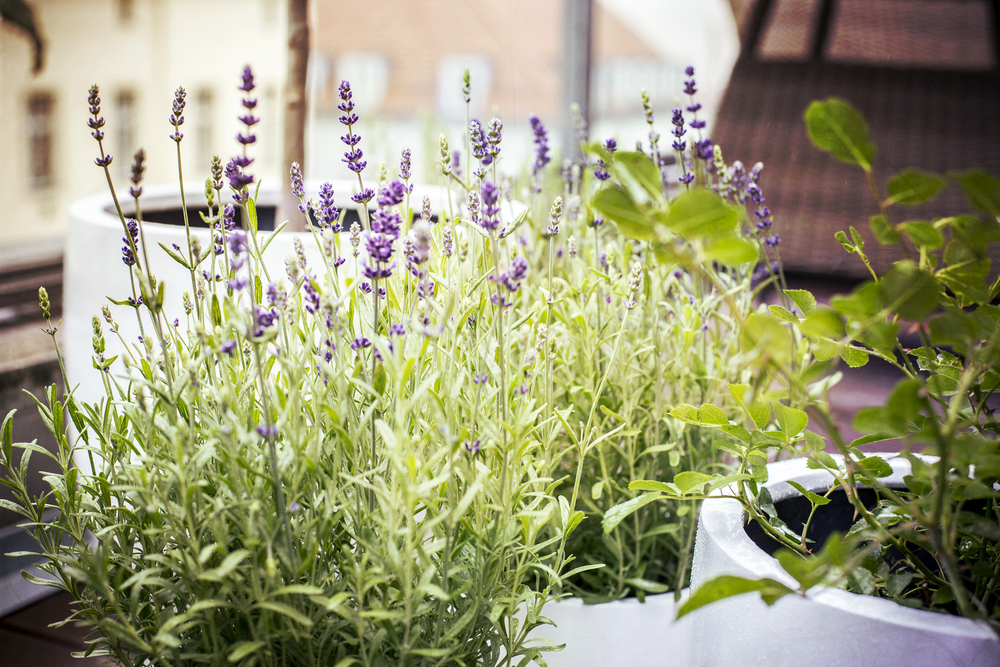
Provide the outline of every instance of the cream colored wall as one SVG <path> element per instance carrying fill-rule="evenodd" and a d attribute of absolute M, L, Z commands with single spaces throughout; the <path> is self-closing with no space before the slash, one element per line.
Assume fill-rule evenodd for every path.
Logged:
<path fill-rule="evenodd" d="M 197 186 L 208 174 L 208 164 L 194 164 L 194 117 L 198 90 L 212 90 L 212 150 L 226 160 L 240 150 L 235 140 L 241 113 L 240 73 L 246 63 L 255 69 L 261 124 L 257 126 L 258 144 L 250 152 L 258 160 L 250 170 L 269 181 L 285 171 L 279 168 L 281 113 L 279 101 L 286 71 L 286 0 L 133 0 L 133 17 L 125 22 L 118 18 L 118 0 L 30 0 L 45 41 L 45 68 L 35 77 L 30 70 L 32 53 L 29 41 L 9 25 L 0 25 L 0 263 L 15 264 L 18 253 L 62 237 L 66 230 L 68 204 L 74 199 L 106 188 L 102 170 L 93 164 L 98 150 L 87 126 L 87 90 L 95 82 L 101 87 L 102 113 L 107 122 L 106 149 L 119 161 L 131 162 L 133 156 L 119 153 L 115 143 L 114 99 L 119 91 L 132 90 L 135 96 L 135 141 L 148 152 L 147 184 L 176 183 L 176 152 L 168 120 L 174 91 L 181 84 L 189 91 L 182 149 L 187 183 Z M 53 185 L 43 191 L 29 188 L 26 133 L 28 97 L 34 92 L 49 92 L 53 97 Z M 121 179 L 115 186 L 127 195 L 127 180 Z"/>

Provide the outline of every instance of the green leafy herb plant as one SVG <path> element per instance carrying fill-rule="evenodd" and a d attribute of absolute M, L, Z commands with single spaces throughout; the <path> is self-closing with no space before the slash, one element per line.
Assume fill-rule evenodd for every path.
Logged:
<path fill-rule="evenodd" d="M 732 476 L 694 469 L 676 475 L 670 483 L 651 478 L 634 481 L 630 488 L 669 498 L 703 498 L 713 492 L 740 501 L 748 517 L 785 548 L 776 557 L 799 584 L 797 591 L 775 580 L 723 576 L 703 584 L 679 611 L 681 615 L 721 598 L 757 591 L 769 605 L 787 594 L 802 594 L 815 585 L 833 586 L 894 600 L 904 605 L 958 614 L 1000 626 L 997 580 L 1000 564 L 1000 434 L 992 398 L 1000 382 L 1000 310 L 994 304 L 1000 289 L 989 255 L 1000 239 L 1000 180 L 979 170 L 937 175 L 909 169 L 894 176 L 880 189 L 872 168 L 875 150 L 862 115 L 843 99 L 814 102 L 804 114 L 809 137 L 817 147 L 865 171 L 879 210 L 868 223 L 879 244 L 897 246 L 905 257 L 880 274 L 871 266 L 861 234 L 854 227 L 835 235 L 846 251 L 860 257 L 872 279 L 822 305 L 808 291 L 779 289 L 782 303 L 763 308 L 741 321 L 744 353 L 755 359 L 760 370 L 749 383 L 729 385 L 737 410 L 710 403 L 677 405 L 670 413 L 677 419 L 718 433 L 716 444 L 738 464 Z M 798 535 L 780 520 L 765 486 L 768 460 L 778 453 L 806 457 L 810 467 L 829 471 L 834 481 L 828 489 L 799 489 L 818 513 L 836 488 L 842 491 L 856 510 L 857 522 L 823 545 L 812 542 L 807 527 Z M 884 405 L 862 409 L 854 417 L 853 427 L 865 435 L 848 443 L 832 417 L 825 395 L 841 361 L 858 368 L 875 356 L 904 374 Z M 906 219 L 905 207 L 934 199 L 950 182 L 958 183 L 972 212 L 927 221 Z M 862 453 L 860 445 L 898 438 L 912 467 L 903 489 L 886 486 L 882 481 L 893 472 L 883 458 Z M 857 490 L 861 484 L 878 492 L 877 506 L 866 508 Z M 711 271 L 695 256 L 681 257 L 709 280 Z M 645 228 L 655 227 L 656 219 L 646 216 Z M 912 347 L 906 335 L 915 335 L 920 343 Z"/>

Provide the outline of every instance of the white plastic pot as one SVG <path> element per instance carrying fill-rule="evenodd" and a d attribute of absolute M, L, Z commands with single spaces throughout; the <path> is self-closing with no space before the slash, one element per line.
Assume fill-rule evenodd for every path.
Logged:
<path fill-rule="evenodd" d="M 904 607 L 888 600 L 849 593 L 843 590 L 815 588 L 804 598 L 788 595 L 769 608 L 755 595 L 748 594 L 711 604 L 691 615 L 692 644 L 697 648 L 691 665 L 706 667 L 798 665 L 813 667 L 850 667 L 906 665 L 910 667 L 997 667 L 1000 663 L 1000 644 L 995 633 L 985 624 L 964 618 Z M 744 530 L 744 514 L 738 501 L 719 498 L 704 502 L 700 516 L 692 572 L 692 589 L 719 575 L 728 574 L 754 578 L 769 577 L 796 588 L 797 584 L 779 565 L 777 561 L 753 543 Z M 766 485 L 776 502 L 798 494 L 786 481 L 793 480 L 811 490 L 827 488 L 833 477 L 826 472 L 808 469 L 803 458 L 769 464 L 769 480 Z M 908 460 L 885 454 L 895 473 L 885 480 L 888 484 L 902 484 L 902 478 L 911 471 Z"/>
<path fill-rule="evenodd" d="M 128 269 L 121 260 L 124 231 L 109 194 L 85 197 L 72 203 L 64 259 L 64 294 L 62 336 L 67 374 L 78 398 L 89 401 L 98 399 L 104 392 L 100 376 L 92 366 L 92 316 L 101 314 L 101 307 L 109 304 L 107 297 L 123 300 L 132 294 Z M 141 202 L 145 221 L 142 226 L 152 272 L 165 286 L 164 310 L 168 323 L 176 318 L 185 323 L 181 294 L 192 291 L 189 272 L 166 254 L 158 245 L 187 247 L 184 226 L 151 222 L 157 211 L 180 210 L 180 195 L 176 186 L 146 187 Z M 285 258 L 294 253 L 294 239 L 302 240 L 310 266 L 315 271 L 322 266 L 319 251 L 311 233 L 283 233 L 276 236 L 264 253 L 264 262 L 273 278 L 285 277 Z M 434 213 L 448 210 L 446 190 L 435 186 L 417 186 L 410 197 L 410 205 L 419 212 L 423 195 L 429 196 Z M 131 308 L 110 306 L 125 341 L 135 343 L 140 332 Z M 348 197 L 358 188 L 355 182 L 333 182 L 338 208 L 358 208 Z M 341 253 L 349 259 L 340 269 L 341 276 L 352 276 L 354 264 L 345 230 L 340 241 Z M 275 206 L 280 198 L 277 188 L 261 187 L 257 206 Z M 109 358 L 121 352 L 121 345 L 102 320 Z M 191 229 L 192 236 L 198 238 L 202 248 L 211 251 L 212 243 L 209 229 Z M 188 207 L 204 205 L 204 192 L 188 191 L 187 198 Z M 127 197 L 122 205 L 128 217 L 135 208 Z M 317 192 L 319 183 L 308 183 L 307 192 Z M 260 238 L 266 238 L 272 232 L 260 231 Z"/>
<path fill-rule="evenodd" d="M 634 598 L 587 606 L 580 598 L 570 598 L 546 605 L 542 613 L 556 623 L 556 627 L 543 626 L 533 631 L 533 636 L 549 639 L 555 644 L 565 644 L 563 651 L 544 653 L 544 658 L 549 667 L 609 667 L 613 666 L 682 667 L 692 664 L 693 646 L 690 642 L 691 631 L 690 618 L 675 621 L 676 610 L 688 595 L 685 588 L 680 602 L 674 603 L 674 594 L 647 595 L 643 603 Z"/>

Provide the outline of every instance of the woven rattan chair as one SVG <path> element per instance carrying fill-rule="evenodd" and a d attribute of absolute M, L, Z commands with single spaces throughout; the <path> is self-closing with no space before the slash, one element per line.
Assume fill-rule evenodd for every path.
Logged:
<path fill-rule="evenodd" d="M 723 148 L 726 161 L 764 162 L 761 185 L 775 218 L 775 231 L 780 234 L 782 259 L 791 271 L 855 278 L 867 275 L 859 259 L 845 254 L 832 234 L 853 224 L 870 240 L 867 248 L 881 267 L 895 258 L 874 242 L 866 221 L 878 210 L 860 169 L 837 161 L 812 147 L 804 130 L 803 113 L 812 100 L 835 96 L 851 101 L 867 117 L 878 152 L 874 166 L 880 183 L 902 168 L 914 167 L 938 173 L 980 167 L 1000 175 L 1000 0 L 756 0 L 737 13 L 742 20 L 742 48 L 716 121 L 713 137 Z M 932 218 L 969 210 L 959 190 L 954 186 L 932 203 L 894 211 L 894 221 Z"/>

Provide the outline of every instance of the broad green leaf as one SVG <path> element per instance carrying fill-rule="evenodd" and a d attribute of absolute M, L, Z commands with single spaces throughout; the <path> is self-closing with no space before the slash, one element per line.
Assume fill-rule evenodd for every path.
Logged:
<path fill-rule="evenodd" d="M 820 451 L 825 450 L 826 442 L 824 437 L 812 431 L 807 430 L 803 433 L 806 444 L 814 451 Z"/>
<path fill-rule="evenodd" d="M 903 260 L 896 263 L 883 277 L 879 284 L 881 301 L 884 307 L 904 318 L 919 321 L 931 313 L 937 305 L 939 296 L 936 280 L 932 274 L 907 260 Z"/>
<path fill-rule="evenodd" d="M 702 252 L 702 259 L 716 261 L 729 266 L 756 262 L 761 257 L 758 245 L 746 239 L 741 238 L 732 234 L 709 239 Z"/>
<path fill-rule="evenodd" d="M 675 475 L 673 482 L 684 494 L 696 487 L 699 487 L 712 481 L 714 477 L 708 474 L 692 471 L 685 471 Z"/>
<path fill-rule="evenodd" d="M 836 339 L 843 337 L 844 333 L 844 324 L 839 314 L 829 307 L 820 307 L 800 324 L 800 328 L 805 335 L 815 337 L 822 337 Z"/>
<path fill-rule="evenodd" d="M 839 160 L 859 166 L 868 171 L 875 155 L 875 148 L 869 138 L 867 122 L 857 109 L 847 102 L 836 98 L 829 98 L 822 101 L 814 101 L 805 111 L 805 120 L 809 137 L 815 146 L 830 153 Z"/>
<path fill-rule="evenodd" d="M 892 468 L 884 458 L 877 456 L 868 456 L 858 461 L 857 464 L 869 474 L 877 478 L 881 478 L 891 476 L 893 472 Z"/>
<path fill-rule="evenodd" d="M 647 216 L 626 190 L 620 186 L 613 185 L 601 189 L 594 197 L 591 205 L 616 224 L 620 232 L 626 237 L 648 241 L 656 240 L 656 235 L 654 225 L 654 220 L 651 216 Z"/>
<path fill-rule="evenodd" d="M 736 384 L 728 384 L 730 395 L 743 410 L 746 415 L 751 419 L 757 429 L 762 429 L 767 425 L 770 419 L 771 411 L 770 406 L 766 400 L 761 395 L 755 395 L 752 389 L 749 385 Z"/>
<path fill-rule="evenodd" d="M 709 238 L 733 232 L 737 226 L 739 214 L 735 208 L 728 204 L 717 194 L 708 190 L 694 190 L 680 194 L 671 204 L 667 219 L 667 225 L 671 230 L 687 239 Z"/>
<path fill-rule="evenodd" d="M 857 368 L 865 366 L 869 360 L 869 356 L 867 352 L 861 349 L 849 346 L 845 346 L 841 352 L 841 358 L 852 368 Z"/>
<path fill-rule="evenodd" d="M 629 491 L 641 491 L 660 492 L 675 497 L 680 495 L 680 490 L 674 484 L 662 482 L 654 480 L 635 480 L 628 485 Z"/>
<path fill-rule="evenodd" d="M 768 308 L 769 312 L 778 319 L 790 323 L 799 323 L 799 318 L 781 305 L 770 305 Z"/>
<path fill-rule="evenodd" d="M 939 248 L 944 244 L 944 237 L 941 232 L 928 223 L 921 221 L 911 221 L 902 223 L 899 227 L 916 247 L 921 248 L 926 248 L 931 250 Z"/>
<path fill-rule="evenodd" d="M 814 313 L 817 307 L 817 302 L 815 296 L 809 291 L 801 289 L 788 289 L 783 291 L 796 305 L 804 316 L 808 316 Z"/>
<path fill-rule="evenodd" d="M 885 204 L 889 205 L 896 204 L 913 205 L 928 201 L 936 197 L 946 187 L 946 181 L 942 177 L 929 173 L 913 169 L 909 169 L 901 172 L 890 179 L 887 186 L 887 190 L 889 197 Z"/>
<path fill-rule="evenodd" d="M 726 424 L 721 426 L 721 430 L 731 436 L 746 444 L 750 444 L 751 440 L 751 434 L 743 426 L 736 424 Z"/>
<path fill-rule="evenodd" d="M 662 494 L 654 492 L 655 493 L 647 493 L 610 508 L 605 513 L 602 519 L 602 527 L 605 534 L 610 534 L 622 520 L 640 508 L 660 498 Z"/>
<path fill-rule="evenodd" d="M 967 200 L 972 207 L 993 216 L 1000 216 L 1000 181 L 992 175 L 984 171 L 978 169 L 962 172 L 949 172 L 949 176 L 958 182 L 965 195 Z"/>
<path fill-rule="evenodd" d="M 782 597 L 795 592 L 783 584 L 772 579 L 765 579 L 753 580 L 731 575 L 721 575 L 704 583 L 696 589 L 680 608 L 677 613 L 678 619 L 702 607 L 717 601 L 747 593 L 759 592 L 762 598 L 769 606 Z"/>
<path fill-rule="evenodd" d="M 830 304 L 838 312 L 843 315 L 859 321 L 863 321 L 877 314 L 882 309 L 877 284 L 872 281 L 867 281 L 847 295 L 836 295 L 831 298 Z"/>
<path fill-rule="evenodd" d="M 701 426 L 712 427 L 716 427 L 730 423 L 725 414 L 716 406 L 709 404 L 704 404 L 699 408 L 689 404 L 683 404 L 668 412 L 671 416 L 681 421 Z"/>
<path fill-rule="evenodd" d="M 761 357 L 773 359 L 778 364 L 787 364 L 791 357 L 791 343 L 788 330 L 772 315 L 763 313 L 753 313 L 746 320 L 743 330 L 743 351 L 756 351 Z"/>
<path fill-rule="evenodd" d="M 977 327 L 973 318 L 956 308 L 950 308 L 943 314 L 929 319 L 928 326 L 931 336 L 931 342 L 936 345 L 964 345 L 972 340 L 977 335 Z"/>
<path fill-rule="evenodd" d="M 899 239 L 899 234 L 893 227 L 885 216 L 879 215 L 869 217 L 869 226 L 879 244 L 884 245 L 889 245 L 898 243 Z"/>
<path fill-rule="evenodd" d="M 614 154 L 612 165 L 617 174 L 623 172 L 643 188 L 651 199 L 655 199 L 659 197 L 662 191 L 662 177 L 659 169 L 648 155 L 640 152 L 619 151 Z"/>
<path fill-rule="evenodd" d="M 785 440 L 789 441 L 803 432 L 808 424 L 808 418 L 805 412 L 801 410 L 783 405 L 782 403 L 775 401 L 772 406 L 779 427 L 785 436 Z"/>

